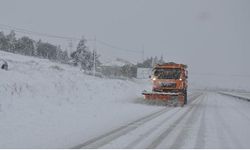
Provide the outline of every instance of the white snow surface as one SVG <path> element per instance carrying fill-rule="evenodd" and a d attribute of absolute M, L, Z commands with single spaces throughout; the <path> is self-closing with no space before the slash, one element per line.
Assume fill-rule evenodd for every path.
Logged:
<path fill-rule="evenodd" d="M 8 62 L 9 66 L 9 71 L 0 70 L 0 148 L 72 148 L 78 146 L 91 139 L 125 125 L 138 119 L 158 111 L 164 110 L 165 112 L 146 122 L 138 122 L 128 125 L 127 131 L 131 131 L 101 146 L 100 148 L 212 148 L 250 148 L 250 130 L 249 125 L 250 103 L 236 98 L 221 95 L 214 92 L 198 91 L 204 93 L 196 99 L 189 97 L 188 104 L 183 108 L 177 107 L 177 108 L 154 105 L 143 103 L 141 92 L 144 89 L 149 90 L 151 87 L 149 80 L 120 80 L 100 78 L 86 75 L 78 68 L 50 61 L 45 59 L 41 59 L 8 53 L 0 51 L 0 57 Z M 199 82 L 193 84 L 189 87 L 197 88 L 201 82 L 204 86 L 207 81 L 200 78 Z M 232 89 L 243 87 L 248 90 L 247 84 L 242 85 L 238 84 L 234 80 Z M 221 83 L 218 87 L 229 88 L 232 83 Z M 193 90 L 188 92 L 190 96 L 198 92 Z M 245 96 L 250 96 L 246 91 Z M 159 137 L 160 142 L 156 141 Z"/>
<path fill-rule="evenodd" d="M 143 88 L 150 87 L 149 82 L 136 80 L 132 81 L 104 79 L 96 77 L 89 76 L 82 73 L 79 68 L 52 62 L 45 59 L 41 59 L 8 53 L 0 51 L 0 58 L 5 59 L 9 65 L 9 71 L 0 70 L 0 148 L 69 148 L 78 144 L 87 139 L 113 128 L 157 110 L 162 107 L 156 106 L 144 105 L 137 103 L 137 99 L 142 97 L 141 92 Z"/>

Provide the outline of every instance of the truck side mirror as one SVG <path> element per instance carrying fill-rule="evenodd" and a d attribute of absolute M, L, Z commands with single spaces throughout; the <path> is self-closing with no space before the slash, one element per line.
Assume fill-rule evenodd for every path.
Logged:
<path fill-rule="evenodd" d="M 186 69 L 185 73 L 185 77 L 188 78 L 188 71 Z"/>

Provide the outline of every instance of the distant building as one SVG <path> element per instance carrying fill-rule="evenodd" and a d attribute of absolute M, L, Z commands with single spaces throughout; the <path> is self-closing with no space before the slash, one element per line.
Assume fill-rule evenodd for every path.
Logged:
<path fill-rule="evenodd" d="M 150 76 L 152 72 L 152 68 L 137 68 L 137 78 L 140 79 L 146 79 L 150 77 L 148 76 Z"/>
<path fill-rule="evenodd" d="M 121 68 L 120 66 L 107 66 L 101 65 L 101 71 L 103 75 L 111 77 L 121 76 L 122 75 Z"/>

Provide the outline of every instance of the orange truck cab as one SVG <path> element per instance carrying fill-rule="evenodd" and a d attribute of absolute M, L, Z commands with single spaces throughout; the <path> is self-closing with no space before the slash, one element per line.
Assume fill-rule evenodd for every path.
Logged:
<path fill-rule="evenodd" d="M 146 99 L 158 99 L 167 101 L 171 99 L 172 99 L 173 96 L 177 97 L 177 99 L 179 99 L 180 106 L 181 105 L 187 104 L 187 90 L 188 84 L 187 77 L 188 79 L 187 65 L 182 64 L 178 64 L 171 62 L 170 63 L 158 64 L 153 68 L 151 79 L 153 84 L 152 91 L 153 92 L 145 92 L 144 91 L 143 96 L 144 94 Z"/>

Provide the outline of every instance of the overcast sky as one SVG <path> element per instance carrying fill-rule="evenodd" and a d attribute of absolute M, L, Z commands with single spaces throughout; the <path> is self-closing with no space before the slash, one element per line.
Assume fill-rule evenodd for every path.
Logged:
<path fill-rule="evenodd" d="M 97 39 L 119 47 L 136 51 L 141 52 L 143 45 L 145 52 L 145 57 L 163 55 L 166 61 L 173 61 L 188 64 L 191 72 L 198 73 L 209 73 L 250 74 L 250 0 L 0 0 L 0 24 L 22 28 L 38 32 L 62 36 L 77 37 L 85 36 L 87 38 L 92 38 L 96 36 Z M 101 55 L 106 56 L 119 57 L 134 61 L 142 61 L 142 53 L 134 53 L 113 49 L 99 43 L 98 45 L 98 51 Z M 41 37 L 41 39 L 54 42 L 66 46 L 69 41 Z M 90 47 L 93 43 L 89 42 Z"/>

